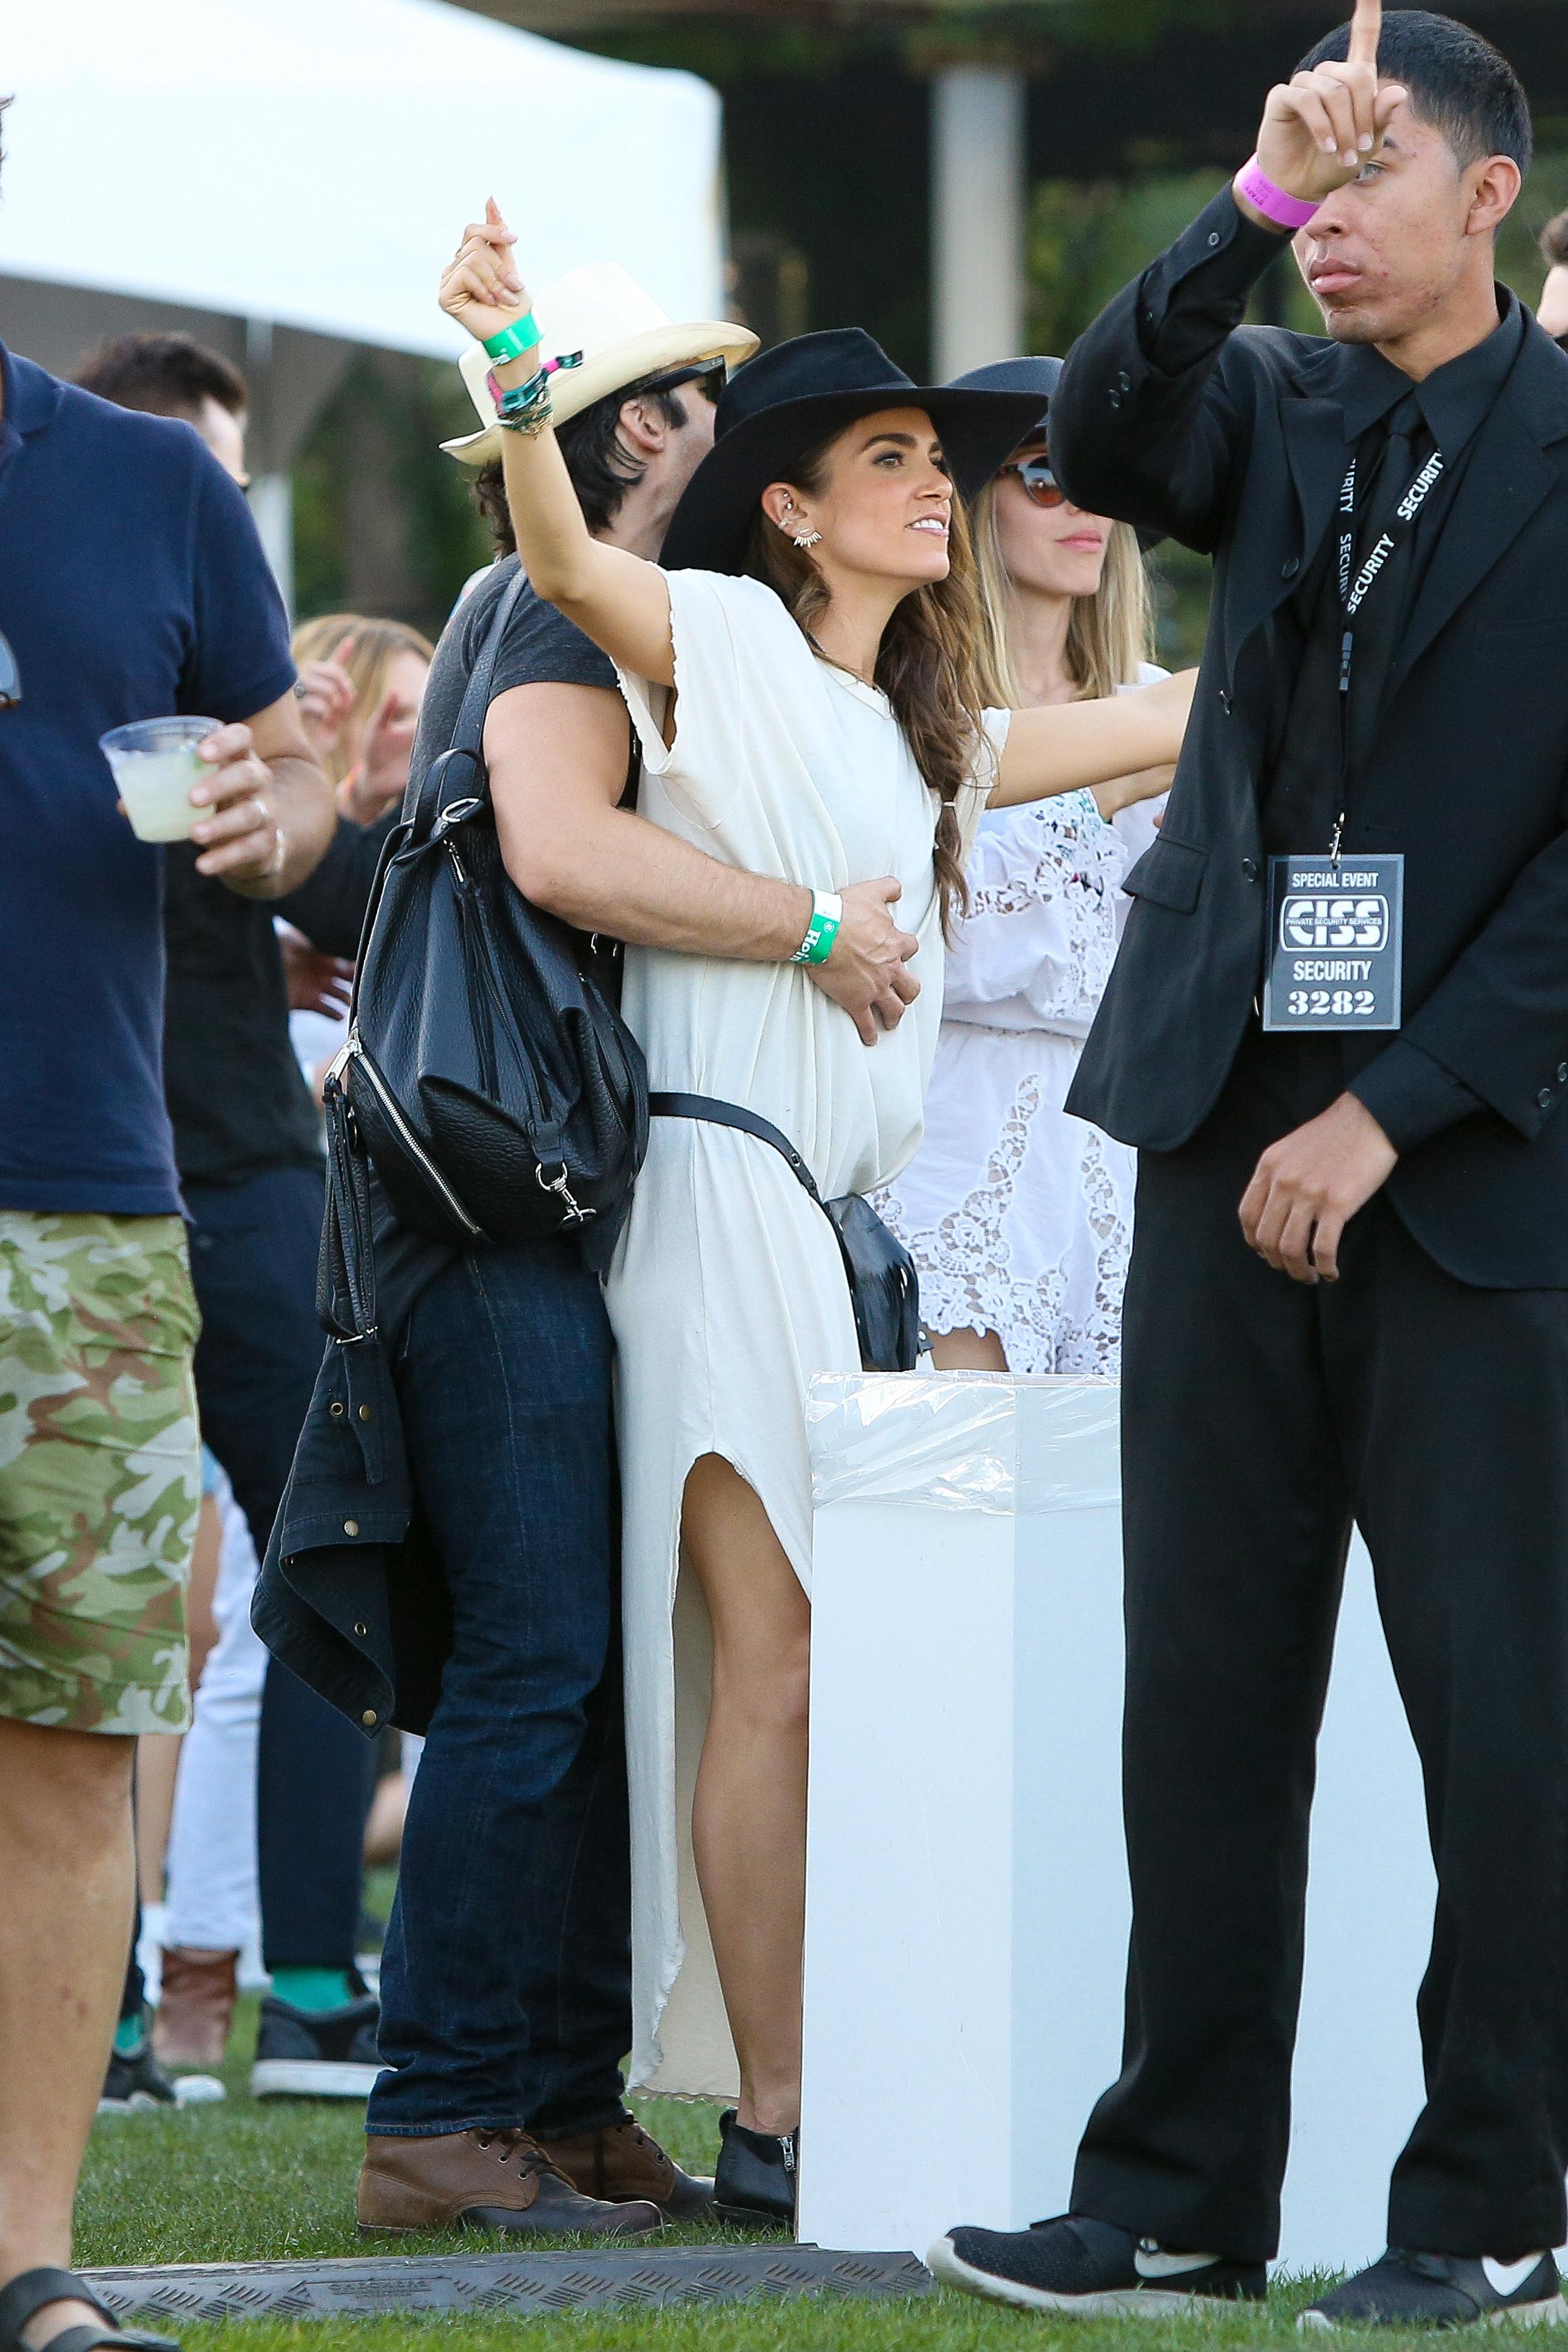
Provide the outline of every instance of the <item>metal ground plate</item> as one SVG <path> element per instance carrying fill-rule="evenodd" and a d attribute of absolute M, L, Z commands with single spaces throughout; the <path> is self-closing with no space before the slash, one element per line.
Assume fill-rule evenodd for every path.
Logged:
<path fill-rule="evenodd" d="M 836 2252 L 806 2246 L 763 2245 L 521 2253 L 503 2252 L 457 2257 L 383 2256 L 354 2259 L 102 2269 L 83 2273 L 118 2317 L 174 2323 L 263 2316 L 293 2319 L 358 2313 L 499 2311 L 546 2313 L 594 2306 L 629 2309 L 795 2298 L 810 2295 L 883 2298 L 928 2295 L 935 2291 L 931 2274 L 912 2254 Z"/>

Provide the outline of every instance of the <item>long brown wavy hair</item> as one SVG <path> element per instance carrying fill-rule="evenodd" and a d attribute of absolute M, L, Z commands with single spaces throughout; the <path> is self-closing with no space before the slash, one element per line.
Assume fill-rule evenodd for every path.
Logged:
<path fill-rule="evenodd" d="M 984 628 L 970 530 L 955 489 L 952 506 L 947 577 L 912 589 L 896 609 L 881 636 L 874 680 L 887 697 L 921 775 L 942 803 L 935 831 L 934 859 L 943 935 L 948 937 L 954 911 L 968 912 L 968 896 L 955 801 L 973 778 L 982 736 L 983 701 L 978 656 Z M 771 521 L 759 505 L 749 529 L 742 569 L 776 592 L 808 640 L 830 600 L 824 576 L 810 556 Z M 809 497 L 825 487 L 830 454 L 841 433 L 834 433 L 792 464 L 784 479 Z"/>

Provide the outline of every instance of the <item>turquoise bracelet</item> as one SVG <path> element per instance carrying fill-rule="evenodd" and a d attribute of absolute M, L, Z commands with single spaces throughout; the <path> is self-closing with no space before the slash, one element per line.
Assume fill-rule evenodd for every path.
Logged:
<path fill-rule="evenodd" d="M 843 901 L 838 894 L 813 889 L 813 913 L 805 936 L 792 960 L 795 963 L 816 965 L 826 962 L 830 954 L 843 919 Z"/>
<path fill-rule="evenodd" d="M 510 322 L 493 336 L 484 339 L 482 347 L 492 361 L 499 363 L 523 357 L 537 348 L 542 338 L 531 310 L 521 319 Z"/>

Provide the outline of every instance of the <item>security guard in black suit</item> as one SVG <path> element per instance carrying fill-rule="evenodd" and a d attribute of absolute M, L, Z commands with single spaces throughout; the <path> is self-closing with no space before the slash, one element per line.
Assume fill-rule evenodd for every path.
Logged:
<path fill-rule="evenodd" d="M 1317 2306 L 1319 2321 L 1564 2315 L 1549 2253 L 1568 2233 L 1568 360 L 1492 276 L 1492 243 L 1531 156 L 1528 107 L 1507 62 L 1468 29 L 1413 9 L 1388 18 L 1363 0 L 1356 17 L 1269 98 L 1256 159 L 1074 347 L 1051 406 L 1051 461 L 1074 500 L 1214 554 L 1214 604 L 1193 720 L 1161 835 L 1126 880 L 1136 905 L 1068 1108 L 1141 1150 L 1124 1331 L 1123 1420 L 1128 1663 L 1124 1799 L 1134 1904 L 1123 2071 L 1089 2123 L 1067 2219 L 1022 2234 L 961 2228 L 932 2252 L 939 2271 L 977 2292 L 1053 2310 L 1262 2290 L 1288 2148 L 1315 1748 L 1352 1523 L 1367 1537 L 1390 1653 L 1422 1762 L 1440 1895 L 1420 2012 L 1428 2101 L 1394 2171 L 1387 2257 Z M 1306 216 L 1296 245 L 1329 338 L 1239 326 L 1251 289 Z"/>

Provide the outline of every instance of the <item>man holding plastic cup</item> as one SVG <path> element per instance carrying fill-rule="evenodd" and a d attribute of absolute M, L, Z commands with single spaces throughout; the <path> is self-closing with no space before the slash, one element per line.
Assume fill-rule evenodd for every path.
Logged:
<path fill-rule="evenodd" d="M 285 615 L 242 494 L 186 425 L 118 409 L 58 380 L 0 345 L 0 632 L 11 654 L 0 711 L 0 2337 L 21 2336 L 33 2352 L 81 2325 L 114 2343 L 109 2316 L 68 2270 L 75 2179 L 104 2074 L 120 1996 L 132 1906 L 131 1778 L 135 1736 L 188 1723 L 184 1593 L 200 1489 L 191 1360 L 197 1325 L 162 1076 L 162 849 L 132 830 L 99 739 L 132 722 L 194 717 L 212 722 L 188 762 L 188 827 L 201 870 L 247 897 L 277 898 L 306 877 L 331 837 L 334 803 L 300 726 Z"/>

